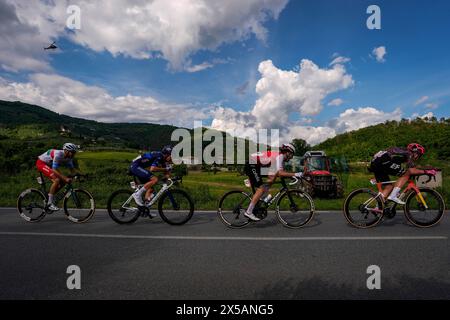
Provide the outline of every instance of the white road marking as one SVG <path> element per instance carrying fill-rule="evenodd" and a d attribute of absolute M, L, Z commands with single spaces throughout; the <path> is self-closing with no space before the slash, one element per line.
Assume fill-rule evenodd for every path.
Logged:
<path fill-rule="evenodd" d="M 232 241 L 311 241 L 328 241 L 343 240 L 347 241 L 362 240 L 446 240 L 449 238 L 445 236 L 380 236 L 376 237 L 348 236 L 314 237 L 249 237 L 205 236 L 157 236 L 135 235 L 105 234 L 86 234 L 64 233 L 47 233 L 25 232 L 0 232 L 0 236 L 32 236 L 55 237 L 67 237 L 90 238 L 130 239 L 150 239 L 173 240 L 209 240 Z"/>

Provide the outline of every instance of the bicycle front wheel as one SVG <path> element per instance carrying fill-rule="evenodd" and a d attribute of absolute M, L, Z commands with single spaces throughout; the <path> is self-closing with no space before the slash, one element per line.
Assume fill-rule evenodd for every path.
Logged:
<path fill-rule="evenodd" d="M 171 225 L 182 225 L 189 221 L 192 217 L 194 212 L 194 205 L 193 201 L 189 195 L 185 191 L 177 189 L 173 189 L 171 190 L 167 190 L 161 197 L 158 203 L 158 210 L 161 217 L 165 222 Z"/>
<path fill-rule="evenodd" d="M 358 228 L 368 228 L 376 226 L 382 220 L 383 216 L 384 204 L 376 192 L 369 189 L 357 189 L 350 193 L 345 200 L 343 208 L 344 216 L 351 225 Z"/>
<path fill-rule="evenodd" d="M 82 223 L 86 222 L 91 219 L 95 212 L 95 202 L 93 196 L 87 191 L 80 189 L 74 189 L 71 193 L 66 195 L 64 199 L 64 210 L 66 215 L 69 220 L 75 223 Z"/>
<path fill-rule="evenodd" d="M 46 213 L 46 204 L 47 200 L 44 194 L 40 191 L 36 189 L 27 189 L 20 194 L 17 201 L 17 208 L 20 215 L 25 221 L 30 222 L 39 222 L 45 217 Z"/>
<path fill-rule="evenodd" d="M 419 195 L 415 192 L 409 193 L 405 202 L 404 211 L 406 218 L 414 225 L 422 228 L 431 227 L 437 224 L 443 217 L 445 210 L 445 204 L 441 195 L 435 190 L 427 188 L 419 188 L 420 194 L 425 202 L 425 205 Z"/>
<path fill-rule="evenodd" d="M 283 194 L 280 198 L 277 203 L 276 210 L 277 216 L 279 220 L 285 227 L 292 228 L 300 228 L 304 226 L 313 218 L 315 211 L 314 205 L 313 201 L 309 195 L 299 190 L 289 190 Z"/>
<path fill-rule="evenodd" d="M 234 190 L 227 193 L 223 196 L 219 202 L 218 214 L 221 220 L 227 227 L 234 228 L 242 228 L 249 224 L 249 219 L 243 215 L 251 202 L 251 197 L 247 193 L 238 190 Z"/>
<path fill-rule="evenodd" d="M 118 224 L 130 224 L 135 222 L 140 216 L 140 212 L 138 208 L 133 206 L 134 205 L 134 201 L 132 197 L 133 192 L 129 190 L 117 190 L 111 194 L 107 202 L 107 208 L 109 216 Z"/>

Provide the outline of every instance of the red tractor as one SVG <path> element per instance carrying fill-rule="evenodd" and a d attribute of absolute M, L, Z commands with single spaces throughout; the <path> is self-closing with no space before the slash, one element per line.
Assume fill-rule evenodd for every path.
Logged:
<path fill-rule="evenodd" d="M 315 196 L 331 198 L 342 198 L 344 190 L 343 185 L 339 178 L 335 175 L 331 174 L 330 166 L 330 160 L 326 155 L 324 151 L 307 151 L 303 157 L 301 164 L 306 181 L 302 179 L 302 189 L 312 196 Z"/>

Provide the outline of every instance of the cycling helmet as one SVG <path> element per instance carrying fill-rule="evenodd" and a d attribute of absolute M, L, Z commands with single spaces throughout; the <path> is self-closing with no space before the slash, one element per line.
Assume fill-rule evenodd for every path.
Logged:
<path fill-rule="evenodd" d="M 419 154 L 419 156 L 421 156 L 425 153 L 425 149 L 422 145 L 415 143 L 410 143 L 407 147 L 407 149 L 411 152 Z"/>
<path fill-rule="evenodd" d="M 163 155 L 171 155 L 172 151 L 172 146 L 168 145 L 166 146 L 164 146 L 161 151 Z"/>
<path fill-rule="evenodd" d="M 280 146 L 280 151 L 287 151 L 292 153 L 293 154 L 294 154 L 296 150 L 294 146 L 292 144 L 288 143 L 289 144 L 282 144 L 281 148 Z"/>
<path fill-rule="evenodd" d="M 63 146 L 63 150 L 69 151 L 72 152 L 77 152 L 78 147 L 75 144 L 71 143 L 65 143 Z"/>

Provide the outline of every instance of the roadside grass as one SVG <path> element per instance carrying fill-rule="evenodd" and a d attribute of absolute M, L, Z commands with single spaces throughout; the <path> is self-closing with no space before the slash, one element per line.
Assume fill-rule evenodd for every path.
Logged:
<path fill-rule="evenodd" d="M 127 176 L 128 165 L 138 154 L 130 152 L 114 152 L 110 151 L 96 152 L 87 151 L 77 154 L 77 162 L 82 172 L 89 174 L 89 179 L 79 186 L 91 192 L 95 198 L 97 208 L 105 208 L 109 194 L 118 189 L 128 189 L 133 177 Z M 179 186 L 189 192 L 194 200 L 196 209 L 203 210 L 216 210 L 220 199 L 226 192 L 235 189 L 241 189 L 250 193 L 251 190 L 244 185 L 245 176 L 241 175 L 237 172 L 224 172 L 220 171 L 215 174 L 212 172 L 190 171 L 187 176 L 183 177 L 183 183 Z M 15 206 L 18 195 L 27 188 L 39 188 L 36 179 L 38 172 L 34 169 L 19 172 L 19 175 L 2 177 L 0 185 L 0 206 Z M 363 164 L 351 164 L 349 173 L 342 175 L 345 189 L 344 197 L 354 189 L 362 187 L 372 187 L 369 182 L 372 177 Z M 442 168 L 444 174 L 443 187 L 438 190 L 444 197 L 447 204 L 450 200 L 450 195 L 448 191 L 450 187 L 450 177 L 446 174 L 450 169 L 450 165 L 443 161 L 428 161 L 426 164 Z M 341 210 L 344 199 L 326 199 L 314 198 L 316 210 Z M 271 193 L 275 194 L 280 187 L 278 182 L 271 188 Z"/>

